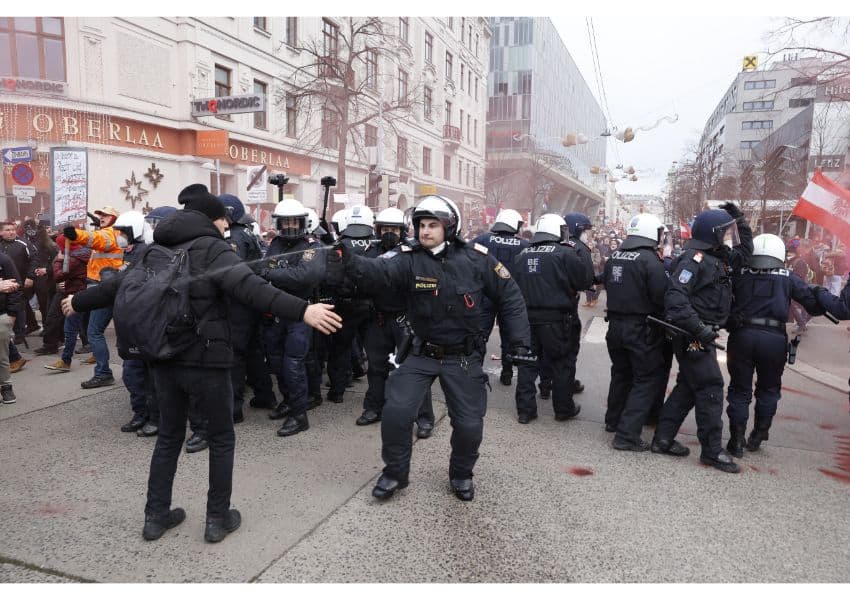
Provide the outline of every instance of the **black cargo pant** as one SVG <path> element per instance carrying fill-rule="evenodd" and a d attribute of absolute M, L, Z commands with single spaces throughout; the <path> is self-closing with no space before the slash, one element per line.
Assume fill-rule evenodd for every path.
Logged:
<path fill-rule="evenodd" d="M 552 313 L 544 316 L 536 315 L 530 312 L 529 317 L 533 350 L 538 357 L 538 363 L 541 356 L 551 371 L 552 381 L 552 401 L 555 415 L 571 415 L 575 410 L 573 397 L 575 374 L 575 361 L 577 341 L 572 323 L 573 318 L 570 313 Z M 515 397 L 518 414 L 537 415 L 536 391 L 535 384 L 539 366 L 528 365 L 518 365 L 518 377 Z"/>
<path fill-rule="evenodd" d="M 207 517 L 225 518 L 230 507 L 235 440 L 232 415 L 233 399 L 229 369 L 190 367 L 159 363 L 152 366 L 153 378 L 160 409 L 159 433 L 151 461 L 145 515 L 163 516 L 170 512 L 173 482 L 184 439 L 191 395 L 195 397 L 197 408 L 206 420 L 206 434 L 209 444 L 209 484 L 207 504 Z"/>
<path fill-rule="evenodd" d="M 369 301 L 353 300 L 351 301 L 338 301 L 335 310 L 340 316 L 343 322 L 342 327 L 332 334 L 327 365 L 327 370 L 330 381 L 329 396 L 342 397 L 348 384 L 351 373 L 351 351 L 353 340 L 370 315 Z"/>
<path fill-rule="evenodd" d="M 749 407 L 753 394 L 753 374 L 757 375 L 755 394 L 756 399 L 755 414 L 757 422 L 772 419 L 776 414 L 778 402 L 781 396 L 781 380 L 787 356 L 788 339 L 784 330 L 745 326 L 730 333 L 728 343 L 727 368 L 731 377 L 727 397 L 727 414 L 730 425 L 746 426 L 749 414 Z"/>
<path fill-rule="evenodd" d="M 502 320 L 498 307 L 492 304 L 489 300 L 482 301 L 481 324 L 482 329 L 487 342 L 497 321 L 499 325 L 501 356 L 501 364 L 503 372 L 512 372 L 513 364 L 510 357 L 510 346 L 506 336 L 506 329 L 503 327 Z"/>
<path fill-rule="evenodd" d="M 641 431 L 653 407 L 654 402 L 659 393 L 663 394 L 666 383 L 664 366 L 663 343 L 663 333 L 653 326 L 646 323 L 645 316 L 610 316 L 606 339 L 609 356 L 611 360 L 611 373 L 605 418 L 605 424 L 617 428 L 616 438 L 623 441 L 636 442 L 641 438 Z"/>
<path fill-rule="evenodd" d="M 370 320 L 367 327 L 364 343 L 368 360 L 368 369 L 367 374 L 368 388 L 364 398 L 363 406 L 364 410 L 372 410 L 381 416 L 385 401 L 386 380 L 391 370 L 388 360 L 388 354 L 396 352 L 403 340 L 405 333 L 403 326 L 395 320 L 398 315 L 377 313 Z M 429 387 L 417 414 L 416 422 L 433 425 L 435 420 L 430 387 Z"/>
<path fill-rule="evenodd" d="M 717 360 L 716 349 L 712 347 L 695 350 L 687 343 L 678 339 L 673 342 L 679 369 L 675 386 L 662 408 L 655 436 L 657 440 L 672 441 L 691 409 L 695 409 L 697 435 L 702 447 L 702 457 L 715 458 L 721 450 L 723 394 L 724 381 Z"/>
<path fill-rule="evenodd" d="M 488 377 L 482 368 L 483 354 L 475 350 L 471 355 L 451 355 L 439 360 L 413 354 L 407 358 L 401 366 L 389 375 L 386 388 L 386 402 L 382 415 L 382 457 L 385 464 L 384 473 L 389 477 L 404 482 L 408 480 L 412 448 L 412 427 L 425 395 L 437 377 L 446 398 L 447 409 L 452 427 L 449 477 L 455 479 L 464 479 L 473 477 L 473 468 L 479 456 L 478 450 L 483 437 L 483 421 L 487 404 L 486 388 Z"/>

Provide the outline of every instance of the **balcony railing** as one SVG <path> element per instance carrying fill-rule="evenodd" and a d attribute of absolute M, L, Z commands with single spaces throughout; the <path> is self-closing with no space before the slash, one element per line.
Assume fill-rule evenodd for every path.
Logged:
<path fill-rule="evenodd" d="M 460 144 L 462 137 L 460 128 L 454 126 L 448 125 L 444 125 L 443 130 L 443 138 L 444 142 L 449 143 L 456 144 Z"/>

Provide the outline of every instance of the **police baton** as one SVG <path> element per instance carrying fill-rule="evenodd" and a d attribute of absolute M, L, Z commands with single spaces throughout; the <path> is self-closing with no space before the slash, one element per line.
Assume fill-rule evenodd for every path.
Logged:
<path fill-rule="evenodd" d="M 657 318 L 651 315 L 647 315 L 646 320 L 651 323 L 657 324 L 663 327 L 673 333 L 684 336 L 685 338 L 697 341 L 692 334 L 683 329 L 672 324 Z M 704 345 L 710 346 L 720 350 L 726 351 L 724 346 L 712 341 Z M 698 343 L 703 344 L 703 341 Z"/>
<path fill-rule="evenodd" d="M 833 315 L 828 311 L 824 313 L 824 316 L 834 324 L 838 324 L 839 323 L 839 319 L 838 319 Z"/>

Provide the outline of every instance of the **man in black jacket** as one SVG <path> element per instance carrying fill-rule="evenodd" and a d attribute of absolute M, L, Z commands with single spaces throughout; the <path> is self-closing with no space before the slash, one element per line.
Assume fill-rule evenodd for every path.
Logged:
<path fill-rule="evenodd" d="M 234 445 L 232 391 L 229 373 L 233 358 L 227 296 L 231 296 L 260 312 L 269 312 L 282 318 L 300 320 L 329 334 L 337 329 L 342 321 L 331 310 L 333 306 L 308 303 L 276 289 L 254 274 L 222 237 L 227 225 L 224 205 L 201 184 L 193 184 L 182 191 L 178 200 L 187 206 L 161 222 L 154 233 L 154 242 L 168 248 L 178 248 L 194 242 L 188 250 L 192 281 L 190 292 L 191 311 L 199 319 L 197 343 L 175 359 L 153 364 L 154 383 L 159 396 L 161 417 L 159 434 L 151 461 L 143 537 L 147 540 L 159 539 L 166 530 L 179 524 L 186 517 L 182 508 L 171 509 L 172 486 L 185 431 L 190 394 L 197 396 L 208 420 L 208 436 L 210 453 L 209 484 L 205 538 L 208 542 L 218 542 L 241 525 L 241 517 L 238 511 L 230 508 Z M 113 303 L 124 274 L 118 276 L 63 300 L 65 314 L 109 306 Z"/>
<path fill-rule="evenodd" d="M 16 400 L 10 379 L 9 350 L 9 342 L 13 335 L 12 331 L 22 300 L 18 273 L 12 260 L 3 253 L 0 253 L 0 404 L 13 404 Z"/>
<path fill-rule="evenodd" d="M 15 223 L 6 221 L 0 224 L 0 252 L 4 253 L 12 260 L 17 272 L 22 291 L 33 286 L 35 276 L 32 264 L 32 252 L 30 246 L 17 235 L 17 229 Z M 19 306 L 20 313 L 15 323 L 15 343 L 24 343 L 25 339 L 26 317 L 24 302 L 22 301 Z"/>

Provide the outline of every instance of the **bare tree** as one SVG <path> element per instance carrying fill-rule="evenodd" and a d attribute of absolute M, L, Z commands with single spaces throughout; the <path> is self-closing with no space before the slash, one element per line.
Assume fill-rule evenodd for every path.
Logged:
<path fill-rule="evenodd" d="M 287 80 L 286 86 L 275 91 L 275 106 L 282 111 L 294 106 L 302 126 L 297 135 L 306 152 L 331 155 L 336 151 L 337 167 L 337 191 L 346 191 L 346 164 L 350 154 L 364 162 L 369 158 L 365 148 L 381 141 L 365 139 L 365 126 L 382 124 L 386 131 L 397 133 L 396 124 L 411 118 L 421 104 L 421 85 L 418 79 L 412 80 L 413 67 L 404 64 L 405 58 L 399 49 L 410 46 L 378 17 L 343 17 L 338 24 L 327 21 L 320 39 L 307 40 L 298 48 L 308 59 Z M 403 165 L 409 157 L 397 157 Z M 380 74 L 379 69 L 388 67 L 388 73 Z"/>

